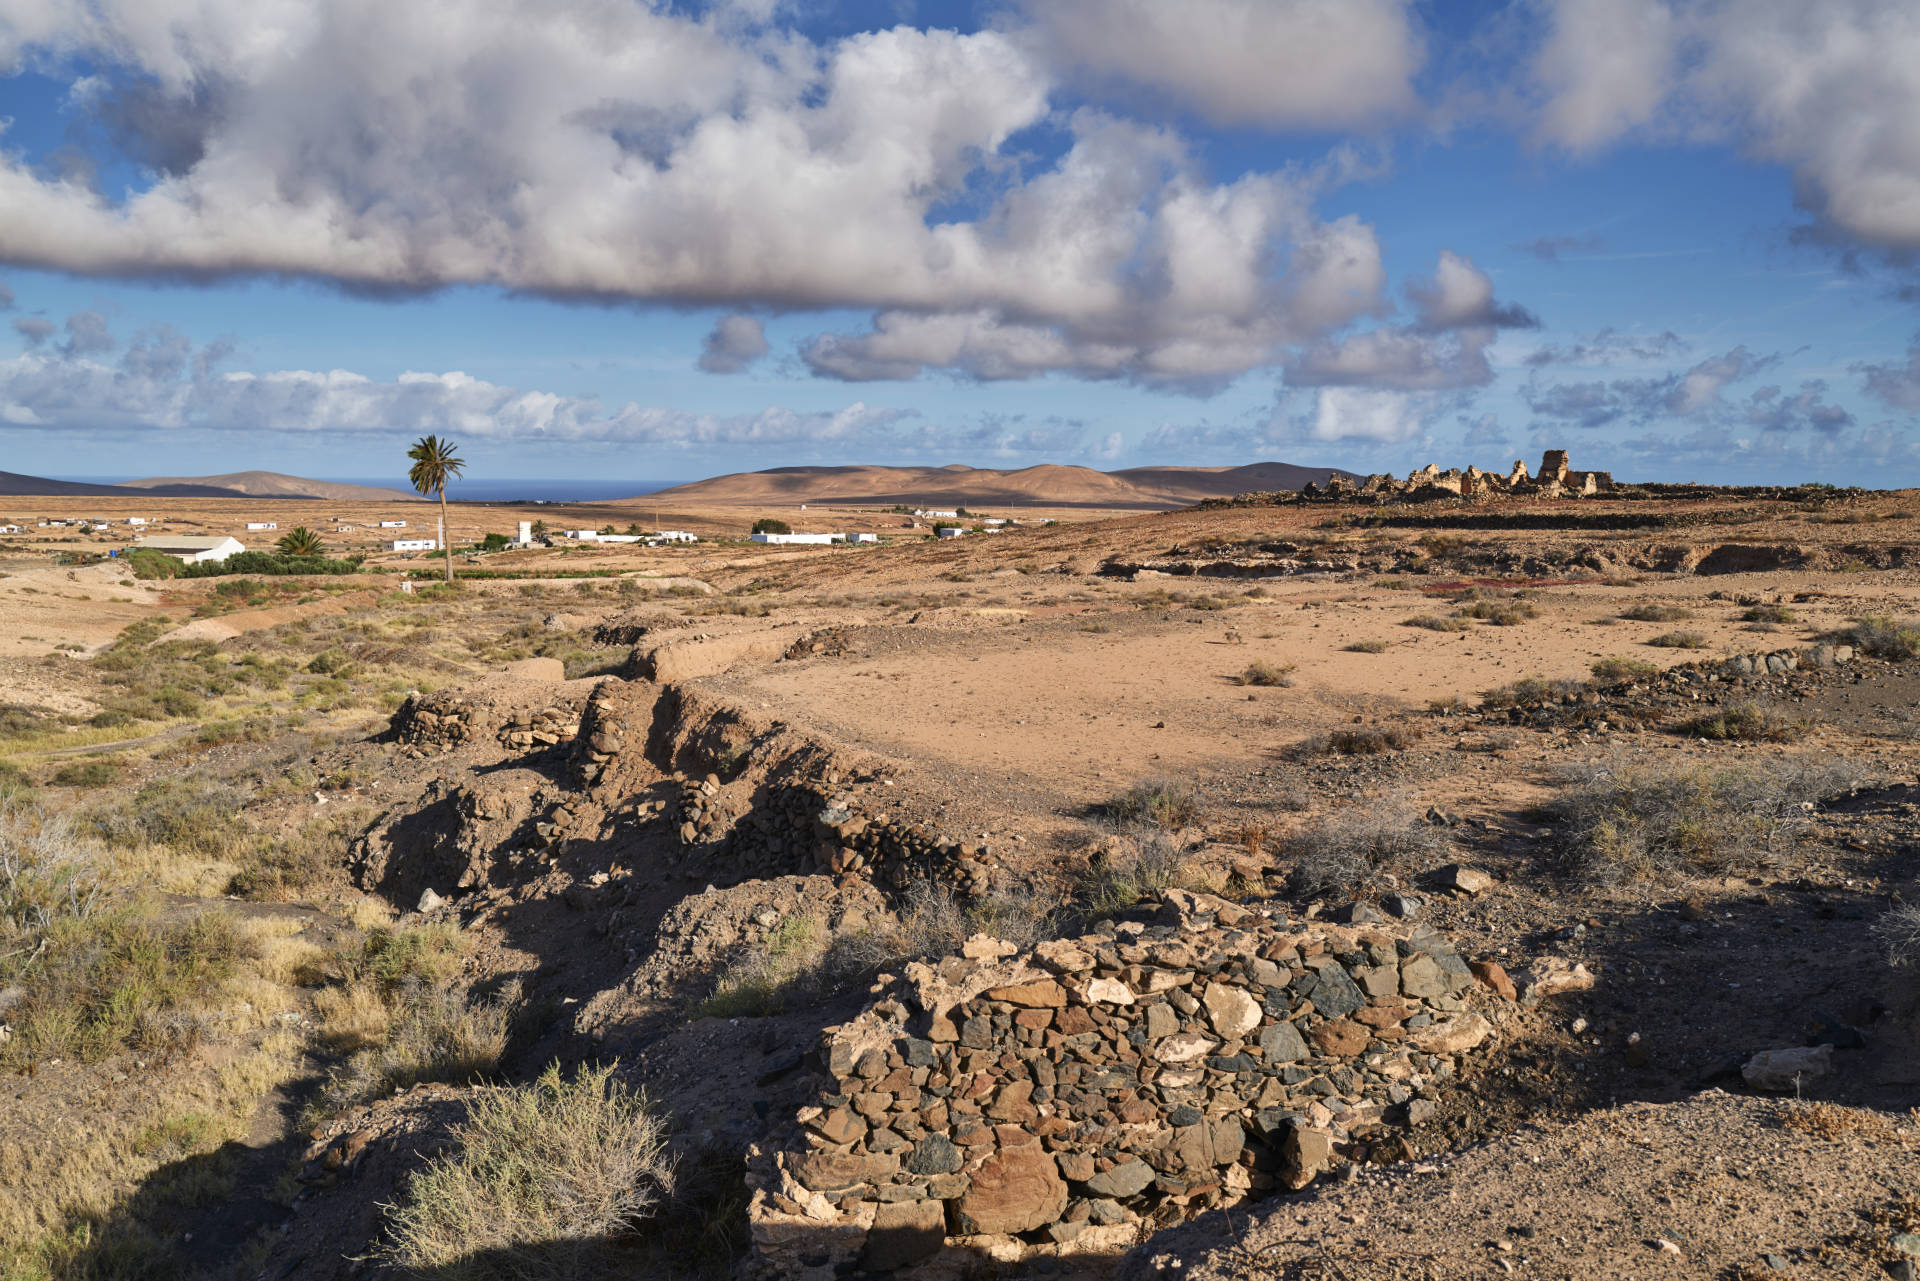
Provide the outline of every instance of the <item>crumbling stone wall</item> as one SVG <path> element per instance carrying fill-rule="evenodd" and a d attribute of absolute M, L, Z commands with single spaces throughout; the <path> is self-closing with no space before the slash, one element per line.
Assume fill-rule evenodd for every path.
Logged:
<path fill-rule="evenodd" d="M 1405 1151 L 1404 1130 L 1432 1116 L 1444 1085 L 1494 1028 L 1486 1013 L 1514 990 L 1497 964 L 1470 965 L 1434 931 L 1287 922 L 1205 896 L 1174 894 L 1171 925 L 1120 924 L 1112 933 L 1042 944 L 1024 954 L 982 938 L 939 967 L 909 966 L 907 979 L 853 1023 L 829 1032 L 822 1094 L 754 1162 L 752 1220 L 765 1275 L 811 1276 L 810 1268 L 900 1266 L 934 1254 L 946 1242 L 997 1258 L 1110 1249 L 1132 1242 L 1138 1223 L 1234 1203 L 1257 1192 L 1301 1187 L 1333 1163 Z"/>

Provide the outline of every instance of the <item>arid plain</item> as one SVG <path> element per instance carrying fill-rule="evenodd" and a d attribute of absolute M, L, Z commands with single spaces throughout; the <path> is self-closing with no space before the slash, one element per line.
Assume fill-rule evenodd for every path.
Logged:
<path fill-rule="evenodd" d="M 435 555 L 381 552 L 387 519 L 433 534 L 429 503 L 0 497 L 0 632 L 1 960 L 0 1275 L 360 1277 L 364 1275 L 1470 1277 L 1897 1275 L 1920 1248 L 1920 777 L 1920 495 L 1808 489 L 1428 502 L 1285 501 L 1163 510 L 979 505 L 1014 526 L 937 540 L 929 519 L 860 503 L 678 502 L 452 508 L 456 548 L 518 527 L 687 529 L 702 542 L 456 552 L 450 587 Z M 545 1068 L 603 1064 L 649 1111 L 620 1114 L 624 1167 L 581 1159 L 580 1181 L 649 1187 L 647 1204 L 589 1231 L 555 1226 L 488 1244 L 481 1161 L 513 1101 L 565 1090 Z M 253 541 L 249 520 L 317 529 L 333 554 L 366 554 L 358 574 L 141 579 L 99 552 L 126 543 L 37 524 L 78 514 Z M 744 541 L 755 518 L 881 536 L 880 546 L 778 547 Z"/>

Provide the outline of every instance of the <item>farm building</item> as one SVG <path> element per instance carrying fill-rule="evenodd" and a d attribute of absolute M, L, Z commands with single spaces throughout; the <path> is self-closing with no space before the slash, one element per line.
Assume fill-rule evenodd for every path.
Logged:
<path fill-rule="evenodd" d="M 379 522 L 378 528 L 405 528 L 407 523 L 403 520 L 384 520 Z"/>
<path fill-rule="evenodd" d="M 660 530 L 653 537 L 661 542 L 672 543 L 694 543 L 698 541 L 697 536 L 691 532 L 678 530 Z"/>
<path fill-rule="evenodd" d="M 429 551 L 438 550 L 438 543 L 436 539 L 430 538 L 415 538 L 413 539 L 397 539 L 390 542 L 390 550 L 394 552 L 413 551 Z"/>
<path fill-rule="evenodd" d="M 968 532 L 965 528 L 957 526 L 942 526 L 937 528 L 935 532 L 937 537 L 942 538 L 958 537 Z"/>
<path fill-rule="evenodd" d="M 751 534 L 751 541 L 773 545 L 830 545 L 841 537 L 834 534 L 796 533 L 781 534 L 761 532 Z"/>
<path fill-rule="evenodd" d="M 233 555 L 247 550 L 242 543 L 230 536 L 192 536 L 156 535 L 138 539 L 130 550 L 152 550 L 190 564 L 223 561 Z"/>
<path fill-rule="evenodd" d="M 847 542 L 853 544 L 876 544 L 880 541 L 878 535 L 873 533 L 851 533 L 845 536 Z"/>
<path fill-rule="evenodd" d="M 245 527 L 247 531 L 269 531 L 278 530 L 277 522 L 248 522 Z"/>

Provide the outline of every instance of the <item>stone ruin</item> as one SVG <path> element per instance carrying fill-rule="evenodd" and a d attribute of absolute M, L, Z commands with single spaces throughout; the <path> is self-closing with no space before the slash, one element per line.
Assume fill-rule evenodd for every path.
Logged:
<path fill-rule="evenodd" d="M 853 1022 L 826 1031 L 819 1098 L 775 1129 L 749 1160 L 756 1275 L 826 1278 L 856 1267 L 879 1272 L 945 1259 L 943 1275 L 964 1273 L 973 1261 L 1116 1253 L 1132 1244 L 1142 1227 L 1282 1189 L 1297 1189 L 1336 1164 L 1412 1156 L 1407 1131 L 1435 1117 L 1445 1085 L 1489 1035 L 1516 986 L 1497 963 L 1464 961 L 1442 935 L 1424 927 L 1291 922 L 1205 895 L 1169 891 L 1161 924 L 1123 923 L 1078 939 L 1041 943 L 1026 951 L 980 936 L 938 966 L 915 963 Z"/>
<path fill-rule="evenodd" d="M 1403 482 L 1386 473 L 1369 475 L 1357 481 L 1334 473 L 1323 486 L 1311 481 L 1296 494 L 1287 491 L 1245 494 L 1222 500 L 1209 500 L 1200 506 L 1261 506 L 1300 501 L 1338 501 L 1376 503 L 1417 502 L 1452 498 L 1484 500 L 1512 497 L 1564 498 L 1616 493 L 1617 488 L 1610 472 L 1571 470 L 1566 450 L 1547 450 L 1537 473 L 1530 473 L 1523 460 L 1516 460 L 1508 473 L 1483 471 L 1476 466 L 1443 470 L 1435 463 L 1411 472 Z"/>

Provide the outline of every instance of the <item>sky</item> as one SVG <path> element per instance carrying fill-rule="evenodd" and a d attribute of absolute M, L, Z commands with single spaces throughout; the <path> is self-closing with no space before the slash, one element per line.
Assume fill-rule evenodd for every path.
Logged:
<path fill-rule="evenodd" d="M 808 463 L 1226 465 L 1268 460 L 1402 473 L 1429 462 L 1503 468 L 1553 447 L 1625 479 L 1920 486 L 1920 7 L 1909 0 L 883 0 L 10 0 L 0 8 L 0 470 L 55 475 L 190 475 L 258 468 L 329 477 L 398 477 L 418 435 L 452 436 L 475 477 L 661 481 Z"/>

